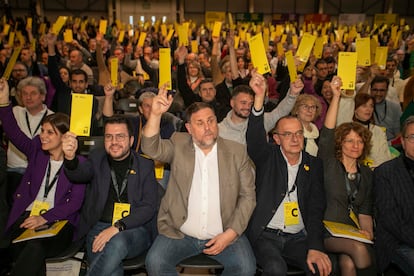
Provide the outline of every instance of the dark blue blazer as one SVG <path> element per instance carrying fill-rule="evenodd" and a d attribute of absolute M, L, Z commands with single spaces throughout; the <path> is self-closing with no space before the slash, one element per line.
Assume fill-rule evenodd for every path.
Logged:
<path fill-rule="evenodd" d="M 287 191 L 288 175 L 286 162 L 278 145 L 267 143 L 265 130 L 263 126 L 263 114 L 258 116 L 250 115 L 246 136 L 247 146 L 249 155 L 256 166 L 256 207 L 249 223 L 247 234 L 252 246 L 259 237 L 274 215 L 278 207 L 281 203 Z M 321 159 L 311 156 L 302 150 L 302 161 L 299 167 L 296 180 L 299 206 L 307 235 L 307 239 L 308 249 L 312 249 L 324 251 L 323 240 L 324 228 L 322 222 L 326 204 L 323 182 L 323 167 Z"/>
<path fill-rule="evenodd" d="M 90 153 L 87 161 L 73 170 L 69 170 L 65 165 L 65 172 L 70 180 L 80 182 L 90 182 L 87 187 L 84 204 L 81 211 L 81 215 L 78 232 L 76 237 L 80 238 L 87 234 L 88 232 L 101 218 L 112 182 L 108 157 L 105 149 L 98 149 Z M 135 152 L 131 151 L 133 158 L 132 170 L 129 173 L 127 185 L 128 201 L 131 205 L 130 214 L 122 220 L 127 229 L 143 226 L 147 227 L 148 231 L 152 231 L 153 227 L 150 223 L 155 221 L 158 202 L 158 184 L 155 179 L 154 162 L 139 155 Z"/>

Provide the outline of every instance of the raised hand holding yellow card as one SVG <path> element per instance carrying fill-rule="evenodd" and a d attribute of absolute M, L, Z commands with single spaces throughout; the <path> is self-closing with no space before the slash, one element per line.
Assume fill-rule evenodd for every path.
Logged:
<path fill-rule="evenodd" d="M 64 33 L 64 41 L 67 43 L 71 43 L 73 40 L 73 36 L 72 29 L 66 29 Z"/>
<path fill-rule="evenodd" d="M 26 27 L 28 29 L 32 29 L 32 18 L 30 17 L 27 18 Z"/>
<path fill-rule="evenodd" d="M 171 77 L 171 49 L 169 48 L 160 48 L 159 51 L 159 85 L 160 87 L 165 84 L 167 83 L 167 89 L 171 89 L 172 87 L 171 82 L 172 84 Z"/>
<path fill-rule="evenodd" d="M 315 44 L 313 49 L 313 53 L 316 58 L 319 59 L 322 57 L 323 48 L 324 42 L 324 40 L 326 36 L 322 37 L 317 37 L 315 41 Z"/>
<path fill-rule="evenodd" d="M 218 21 L 215 21 L 212 33 L 213 38 L 214 37 L 220 37 L 222 22 Z"/>
<path fill-rule="evenodd" d="M 144 45 L 144 44 L 147 34 L 146 32 L 141 32 L 139 38 L 138 43 L 138 47 L 143 47 Z"/>
<path fill-rule="evenodd" d="M 381 69 L 385 69 L 386 67 L 386 63 L 388 52 L 388 47 L 386 46 L 380 46 L 382 47 L 377 47 L 375 53 L 375 62 L 379 67 Z"/>
<path fill-rule="evenodd" d="M 118 76 L 119 62 L 117 58 L 114 58 L 110 59 L 111 79 L 111 83 L 113 87 L 117 87 L 118 85 Z"/>
<path fill-rule="evenodd" d="M 352 90 L 356 89 L 355 88 L 356 77 L 357 59 L 357 53 L 355 52 L 339 52 L 338 57 L 338 70 L 337 74 L 341 77 L 343 83 L 341 89 Z"/>
<path fill-rule="evenodd" d="M 93 101 L 93 95 L 87 94 L 73 93 L 72 96 L 71 114 L 70 121 L 70 131 L 74 133 L 78 136 L 89 136 L 91 128 L 92 109 Z"/>
<path fill-rule="evenodd" d="M 9 33 L 10 29 L 10 25 L 9 24 L 5 24 L 3 28 L 3 34 L 6 35 Z"/>
<path fill-rule="evenodd" d="M 358 67 L 359 66 L 370 66 L 371 64 L 371 55 L 370 46 L 371 42 L 369 37 L 364 37 L 366 38 L 357 38 L 356 41 L 357 62 Z"/>
<path fill-rule="evenodd" d="M 57 20 L 53 25 L 53 27 L 52 32 L 57 35 L 60 31 L 66 22 L 67 18 L 67 16 L 59 16 Z"/>
<path fill-rule="evenodd" d="M 191 52 L 194 53 L 198 53 L 198 41 L 196 40 L 192 40 L 191 43 Z"/>
<path fill-rule="evenodd" d="M 99 28 L 99 32 L 104 35 L 106 34 L 107 24 L 107 20 L 100 20 Z"/>
<path fill-rule="evenodd" d="M 262 34 L 260 33 L 250 38 L 249 43 L 252 61 L 254 67 L 258 69 L 258 73 L 263 74 L 270 72 L 270 68 L 266 54 L 265 48 L 263 42 Z"/>
<path fill-rule="evenodd" d="M 302 38 L 298 49 L 296 55 L 297 56 L 299 57 L 300 61 L 305 62 L 305 64 L 308 60 L 312 49 L 316 39 L 316 37 L 310 34 L 306 33 L 305 33 Z"/>
<path fill-rule="evenodd" d="M 188 46 L 189 42 L 188 35 L 188 24 L 181 24 L 177 26 L 178 30 L 179 46 Z"/>
<path fill-rule="evenodd" d="M 112 223 L 113 224 L 117 221 L 129 215 L 130 211 L 130 204 L 128 203 L 120 203 L 116 202 L 114 203 L 114 207 Z"/>
<path fill-rule="evenodd" d="M 295 82 L 297 78 L 297 70 L 294 59 L 292 51 L 291 50 L 285 53 L 288 69 L 289 74 L 290 78 L 290 82 Z"/>

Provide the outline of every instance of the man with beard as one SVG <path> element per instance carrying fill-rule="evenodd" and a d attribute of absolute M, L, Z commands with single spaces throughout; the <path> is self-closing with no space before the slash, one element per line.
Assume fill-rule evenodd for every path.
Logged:
<path fill-rule="evenodd" d="M 122 259 L 136 257 L 150 247 L 152 238 L 158 199 L 157 185 L 154 173 L 153 161 L 145 158 L 131 149 L 134 139 L 132 127 L 127 117 L 114 116 L 105 120 L 104 131 L 104 149 L 98 149 L 90 154 L 88 160 L 80 165 L 75 155 L 77 147 L 76 136 L 72 133 L 66 132 L 66 140 L 63 146 L 66 150 L 64 163 L 65 175 L 74 182 L 83 183 L 88 183 L 84 204 L 82 208 L 77 237 L 80 238 L 86 235 L 86 247 L 89 263 L 88 275 L 123 275 Z"/>
<path fill-rule="evenodd" d="M 146 266 L 149 275 L 176 275 L 176 265 L 181 261 L 189 257 L 203 253 L 209 257 L 218 261 L 224 266 L 223 275 L 254 275 L 256 269 L 254 256 L 251 247 L 244 234 L 247 224 L 255 206 L 254 171 L 245 147 L 235 142 L 218 137 L 217 118 L 211 105 L 203 102 L 196 102 L 190 105 L 186 111 L 187 121 L 186 126 L 188 133 L 174 133 L 170 139 L 161 139 L 159 134 L 161 115 L 169 109 L 173 100 L 171 95 L 167 97 L 167 91 L 163 88 L 153 100 L 150 116 L 143 130 L 142 145 L 143 152 L 154 159 L 171 164 L 171 174 L 165 195 L 162 200 L 158 216 L 158 226 L 159 234 L 147 255 Z"/>
<path fill-rule="evenodd" d="M 242 144 L 246 144 L 246 140 L 245 136 L 247 128 L 248 120 L 254 100 L 254 92 L 248 85 L 240 85 L 235 87 L 230 103 L 232 110 L 230 110 L 225 118 L 219 124 L 219 133 L 220 137 L 238 142 Z M 288 94 L 275 109 L 270 112 L 266 112 L 264 115 L 264 123 L 266 132 L 270 131 L 274 126 L 278 119 L 288 114 L 289 114 L 295 103 L 298 94 L 290 92 Z"/>

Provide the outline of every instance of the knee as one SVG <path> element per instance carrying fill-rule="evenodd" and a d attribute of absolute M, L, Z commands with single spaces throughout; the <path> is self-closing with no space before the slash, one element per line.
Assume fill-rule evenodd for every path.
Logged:
<path fill-rule="evenodd" d="M 225 264 L 224 266 L 224 270 L 229 272 L 229 274 L 234 275 L 248 276 L 255 275 L 256 273 L 256 262 L 253 260 L 244 260 L 241 262 L 237 263 Z"/>
<path fill-rule="evenodd" d="M 342 274 L 343 275 L 351 275 L 351 273 L 354 274 L 356 273 L 356 270 L 355 265 L 353 261 L 350 257 L 346 255 L 346 257 L 340 259 L 339 263 Z"/>
<path fill-rule="evenodd" d="M 279 262 L 270 260 L 265 263 L 261 265 L 262 272 L 263 270 L 262 276 L 272 275 L 277 276 L 285 276 L 287 273 L 287 266 L 285 262 Z"/>
<path fill-rule="evenodd" d="M 128 253 L 128 241 L 120 234 L 118 234 L 114 236 L 105 244 L 104 250 L 113 254 L 116 252 L 116 254 L 121 255 L 125 255 L 121 257 L 124 258 Z"/>

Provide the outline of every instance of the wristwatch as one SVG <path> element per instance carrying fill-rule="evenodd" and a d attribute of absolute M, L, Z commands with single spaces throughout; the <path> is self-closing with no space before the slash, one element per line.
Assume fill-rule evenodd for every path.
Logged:
<path fill-rule="evenodd" d="M 121 221 L 119 220 L 115 222 L 113 226 L 117 228 L 118 228 L 119 232 L 124 231 L 126 227 L 126 225 Z"/>

